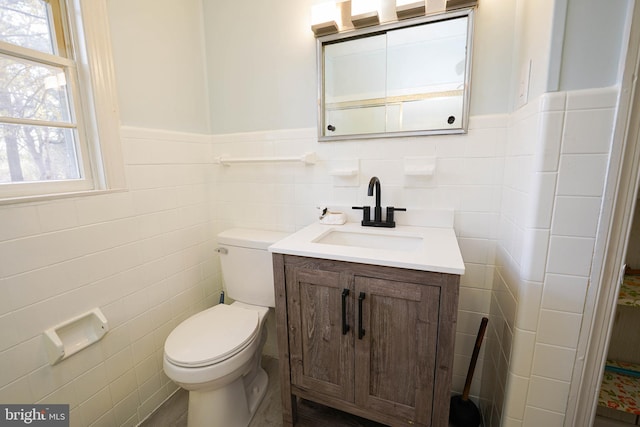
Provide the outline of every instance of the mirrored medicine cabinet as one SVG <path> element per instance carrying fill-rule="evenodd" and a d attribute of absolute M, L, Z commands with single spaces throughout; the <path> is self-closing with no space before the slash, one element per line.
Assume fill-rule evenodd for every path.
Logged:
<path fill-rule="evenodd" d="M 466 133 L 469 105 L 473 7 L 441 14 L 387 24 L 318 38 L 319 122 L 319 141 L 386 137 Z"/>

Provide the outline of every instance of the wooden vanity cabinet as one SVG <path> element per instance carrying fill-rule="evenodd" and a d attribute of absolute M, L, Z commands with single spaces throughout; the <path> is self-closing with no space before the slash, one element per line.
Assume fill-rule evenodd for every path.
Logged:
<path fill-rule="evenodd" d="M 455 275 L 277 254 L 273 254 L 277 325 L 284 426 L 295 425 L 297 397 L 306 399 L 391 426 L 424 426 L 447 427 L 448 419 L 458 295 L 459 276 Z"/>

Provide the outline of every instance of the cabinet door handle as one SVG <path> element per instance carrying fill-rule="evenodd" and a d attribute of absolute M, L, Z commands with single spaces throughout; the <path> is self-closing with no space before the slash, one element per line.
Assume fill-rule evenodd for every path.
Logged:
<path fill-rule="evenodd" d="M 362 314 L 363 310 L 363 302 L 365 298 L 365 294 L 364 292 L 360 292 L 358 299 L 358 339 L 362 339 L 364 337 L 365 333 L 363 326 Z"/>
<path fill-rule="evenodd" d="M 347 322 L 346 315 L 346 301 L 348 296 L 350 292 L 349 289 L 343 289 L 341 296 L 342 298 L 342 335 L 346 335 L 350 328 Z"/>

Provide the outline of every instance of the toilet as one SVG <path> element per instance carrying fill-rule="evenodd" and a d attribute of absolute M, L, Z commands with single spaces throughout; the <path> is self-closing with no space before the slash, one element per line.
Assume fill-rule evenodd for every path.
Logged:
<path fill-rule="evenodd" d="M 196 314 L 180 323 L 167 337 L 164 348 L 163 367 L 167 376 L 181 387 L 189 391 L 188 418 L 188 427 L 247 427 L 267 389 L 268 377 L 261 365 L 261 354 L 266 337 L 265 322 L 270 308 L 275 306 L 272 259 L 267 247 L 285 237 L 285 233 L 269 231 L 235 228 L 218 234 L 218 240 L 221 268 L 227 296 L 235 301 L 229 305 L 219 304 Z"/>

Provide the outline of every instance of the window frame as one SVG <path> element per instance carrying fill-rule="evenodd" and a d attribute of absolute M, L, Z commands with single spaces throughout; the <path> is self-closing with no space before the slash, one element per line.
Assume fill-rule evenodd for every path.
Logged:
<path fill-rule="evenodd" d="M 0 52 L 31 61 L 35 58 L 42 64 L 64 67 L 70 99 L 72 119 L 78 140 L 76 146 L 78 162 L 81 178 L 77 180 L 25 182 L 14 182 L 0 185 L 0 205 L 15 202 L 32 201 L 124 190 L 126 186 L 119 130 L 119 119 L 113 58 L 107 17 L 108 13 L 105 0 L 42 0 L 49 4 L 50 20 L 55 28 L 58 55 L 52 55 L 0 41 Z M 29 120 L 2 117 L 2 123 L 20 122 L 25 123 Z M 39 126 L 47 123 L 38 121 Z"/>

